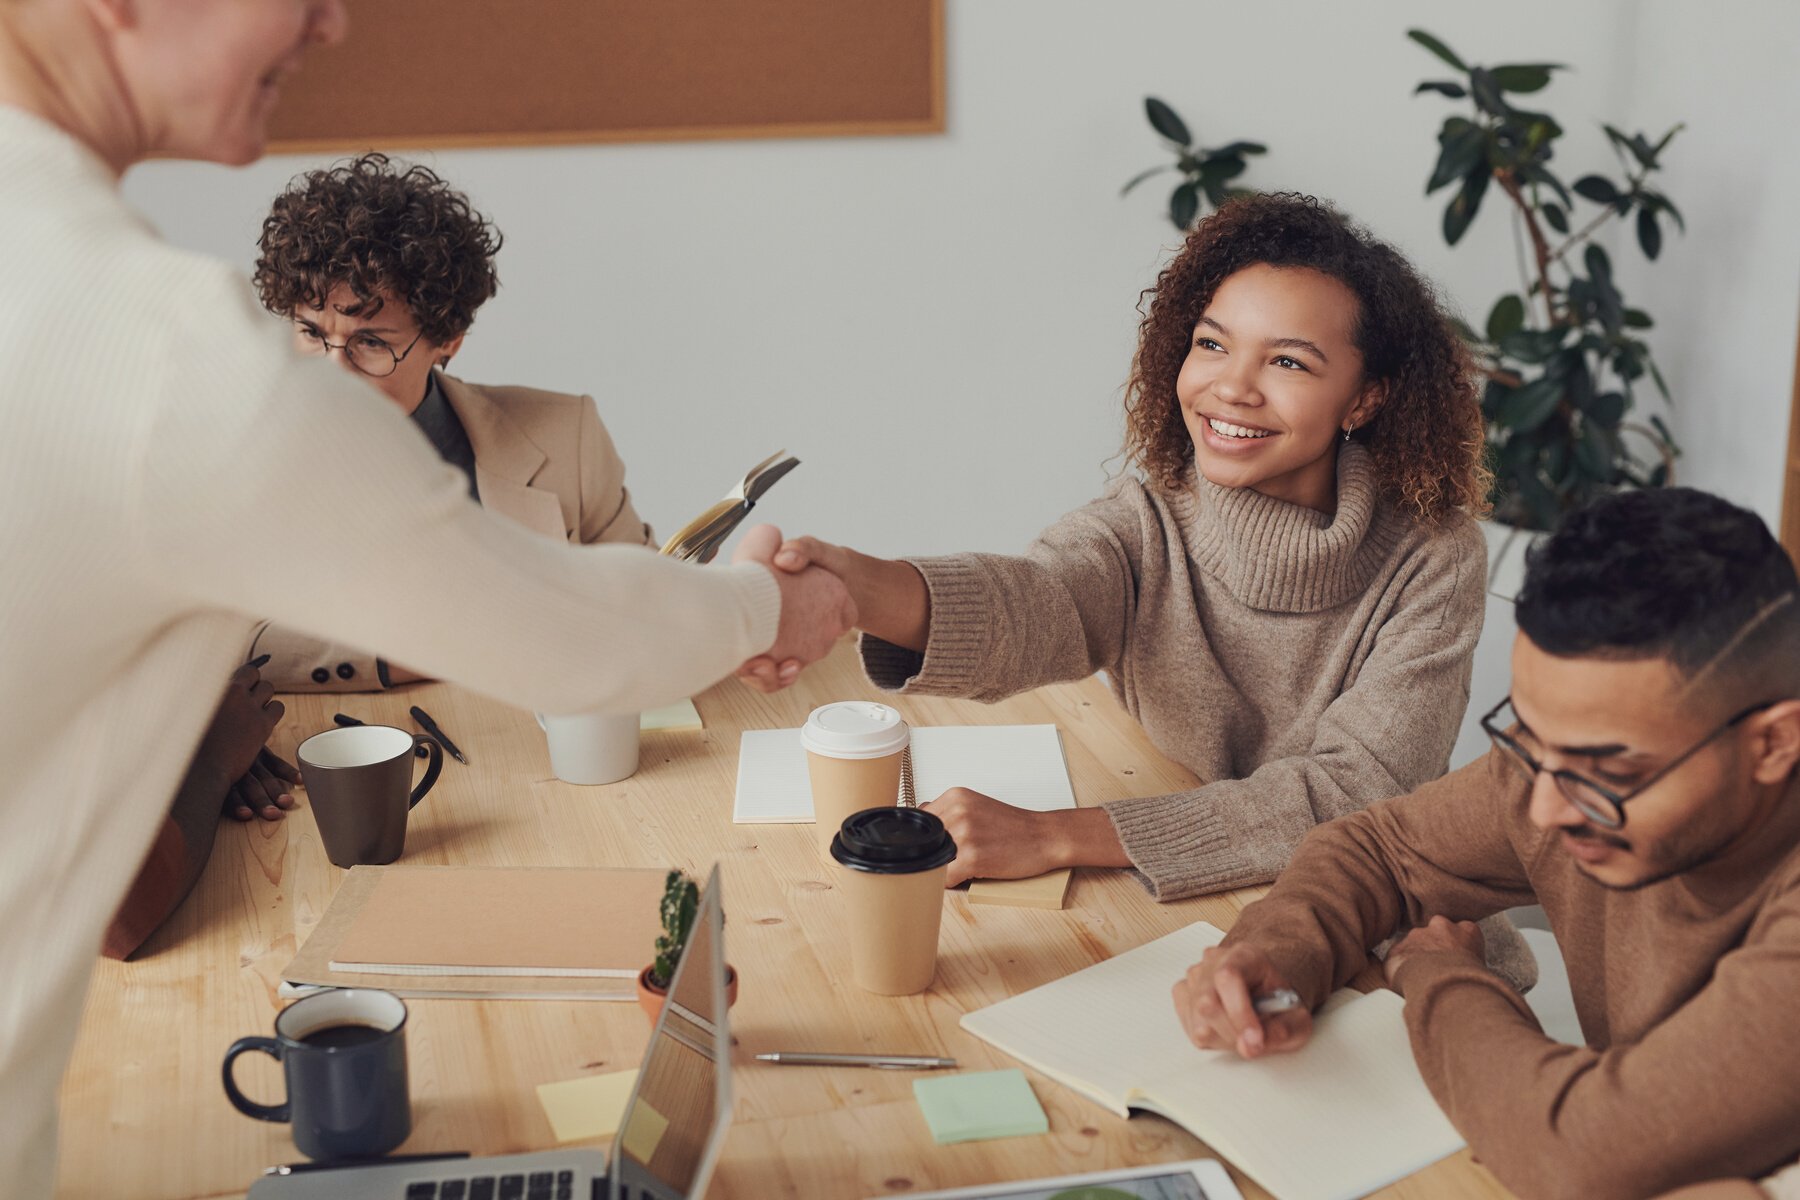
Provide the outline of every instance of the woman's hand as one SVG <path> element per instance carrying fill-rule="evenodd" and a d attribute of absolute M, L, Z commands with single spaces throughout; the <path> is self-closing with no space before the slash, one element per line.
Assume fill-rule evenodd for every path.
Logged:
<path fill-rule="evenodd" d="M 949 865 L 947 888 L 971 879 L 1009 879 L 1030 878 L 1069 864 L 1059 859 L 1060 849 L 1046 818 L 1053 815 L 1017 808 L 970 789 L 954 788 L 921 807 L 939 818 L 956 843 L 957 855 Z"/>

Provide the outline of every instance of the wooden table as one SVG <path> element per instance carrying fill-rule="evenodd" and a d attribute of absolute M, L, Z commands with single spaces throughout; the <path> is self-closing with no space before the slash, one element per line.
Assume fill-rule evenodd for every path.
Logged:
<path fill-rule="evenodd" d="M 697 698 L 706 731 L 645 734 L 639 773 L 618 785 L 577 788 L 554 779 L 533 717 L 446 684 L 424 685 L 389 694 L 292 697 L 276 745 L 288 758 L 300 738 L 328 727 L 335 711 L 409 728 L 408 704 L 423 704 L 472 759 L 468 767 L 448 760 L 436 789 L 412 815 L 404 862 L 420 864 L 679 866 L 696 875 L 720 861 L 729 916 L 728 955 L 744 979 L 732 1020 L 738 1044 L 736 1117 L 710 1195 L 725 1200 L 845 1200 L 1209 1155 L 1205 1146 L 1180 1128 L 1152 1115 L 1125 1121 L 1037 1074 L 1030 1077 L 1051 1121 L 1049 1135 L 940 1147 L 931 1142 L 905 1073 L 758 1066 L 749 1056 L 778 1048 L 898 1049 L 957 1057 L 968 1070 L 1016 1065 L 958 1027 L 962 1014 L 1067 974 L 1203 918 L 1227 928 L 1255 890 L 1157 905 L 1122 871 L 1078 871 L 1064 912 L 972 905 L 958 892 L 946 899 L 937 981 L 923 996 L 883 999 L 850 983 L 847 946 L 829 879 L 811 843 L 811 826 L 734 826 L 730 817 L 740 730 L 798 726 L 812 706 L 828 700 L 875 696 L 847 643 L 788 692 L 769 698 L 729 681 Z M 195 893 L 134 963 L 99 962 L 64 1094 L 59 1196 L 115 1199 L 240 1196 L 263 1166 L 297 1158 L 285 1127 L 247 1119 L 229 1105 L 218 1082 L 221 1055 L 237 1036 L 270 1032 L 281 972 L 322 914 L 344 873 L 328 863 L 305 805 L 282 823 L 222 824 L 214 855 Z M 408 1035 L 416 1130 L 402 1150 L 465 1149 L 488 1155 L 554 1146 L 535 1085 L 635 1066 L 648 1036 L 636 1005 L 598 1002 L 413 1001 Z M 1061 727 L 1077 796 L 1084 805 L 1194 786 L 1193 777 L 1161 757 L 1097 679 L 1039 690 L 1000 704 L 907 698 L 898 705 L 914 724 L 1047 723 Z M 1380 1193 L 1414 1200 L 1507 1195 L 1465 1152 Z M 251 1054 L 237 1068 L 248 1095 L 270 1100 L 281 1094 L 278 1066 Z M 1247 1197 L 1267 1195 L 1234 1171 Z"/>

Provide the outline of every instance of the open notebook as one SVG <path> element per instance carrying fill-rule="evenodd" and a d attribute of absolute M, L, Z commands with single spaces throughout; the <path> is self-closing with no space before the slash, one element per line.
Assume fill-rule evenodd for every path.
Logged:
<path fill-rule="evenodd" d="M 1397 995 L 1385 990 L 1362 995 L 1341 991 L 1322 1011 L 1306 1048 L 1247 1062 L 1230 1053 L 1199 1051 L 1188 1040 L 1171 1005 L 1170 986 L 1224 934 L 1207 923 L 1196 924 L 1059 980 L 964 1016 L 963 1028 L 1123 1117 L 1133 1108 L 1155 1112 L 1184 1126 L 1281 1200 L 1353 1200 L 1458 1151 L 1464 1143 L 1432 1098 L 1415 1066 Z"/>
<path fill-rule="evenodd" d="M 1017 807 L 1040 811 L 1075 808 L 1076 804 L 1058 729 L 1053 723 L 1036 725 L 915 727 L 910 731 L 914 794 L 919 803 L 927 803 L 953 787 L 967 787 Z M 736 823 L 811 823 L 814 817 L 807 760 L 797 729 L 745 731 L 741 738 L 734 815 Z M 1030 880 L 976 881 L 969 889 L 971 902 L 1054 909 L 1062 907 L 1071 872 L 1064 868 Z"/>

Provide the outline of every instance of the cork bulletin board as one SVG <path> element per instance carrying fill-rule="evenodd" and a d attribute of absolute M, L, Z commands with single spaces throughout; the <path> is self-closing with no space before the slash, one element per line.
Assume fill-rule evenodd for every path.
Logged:
<path fill-rule="evenodd" d="M 311 51 L 302 70 L 287 81 L 272 127 L 272 151 L 288 152 L 747 137 L 831 136 L 938 132 L 944 128 L 944 0 L 349 0 L 350 32 L 343 44 Z"/>

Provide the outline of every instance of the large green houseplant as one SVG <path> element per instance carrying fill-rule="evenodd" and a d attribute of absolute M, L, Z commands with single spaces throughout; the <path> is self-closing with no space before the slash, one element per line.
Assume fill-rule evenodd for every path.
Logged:
<path fill-rule="evenodd" d="M 1609 221 L 1631 217 L 1641 252 L 1654 261 L 1662 247 L 1665 221 L 1685 228 L 1675 204 L 1649 183 L 1680 124 L 1655 140 L 1603 126 L 1619 162 L 1617 176 L 1589 172 L 1566 186 L 1551 163 L 1564 128 L 1551 114 L 1522 107 L 1515 98 L 1542 91 L 1563 66 L 1546 62 L 1473 67 L 1432 34 L 1414 28 L 1407 35 L 1457 72 L 1456 79 L 1422 81 L 1415 91 L 1469 102 L 1470 111 L 1446 118 L 1438 135 L 1439 151 L 1425 191 L 1455 187 L 1442 218 L 1442 234 L 1452 247 L 1464 236 L 1490 192 L 1498 191 L 1511 206 L 1519 254 L 1520 288 L 1496 299 L 1481 330 L 1464 329 L 1488 377 L 1482 401 L 1495 473 L 1495 518 L 1522 530 L 1549 530 L 1564 512 L 1620 486 L 1656 486 L 1669 483 L 1678 446 L 1660 416 L 1630 422 L 1640 382 L 1647 373 L 1666 402 L 1669 392 L 1641 332 L 1653 325 L 1649 314 L 1626 303 L 1605 250 L 1592 239 Z"/>
<path fill-rule="evenodd" d="M 1182 176 L 1169 198 L 1168 214 L 1172 224 L 1184 233 L 1191 229 L 1207 204 L 1216 209 L 1229 197 L 1244 190 L 1230 184 L 1247 170 L 1249 157 L 1267 153 L 1262 143 L 1240 140 L 1209 149 L 1197 145 L 1188 125 L 1167 103 L 1155 97 L 1145 97 L 1145 114 L 1151 126 L 1163 139 L 1175 161 L 1145 169 L 1125 184 L 1121 194 L 1127 194 L 1137 185 L 1159 174 L 1172 171 Z"/>

